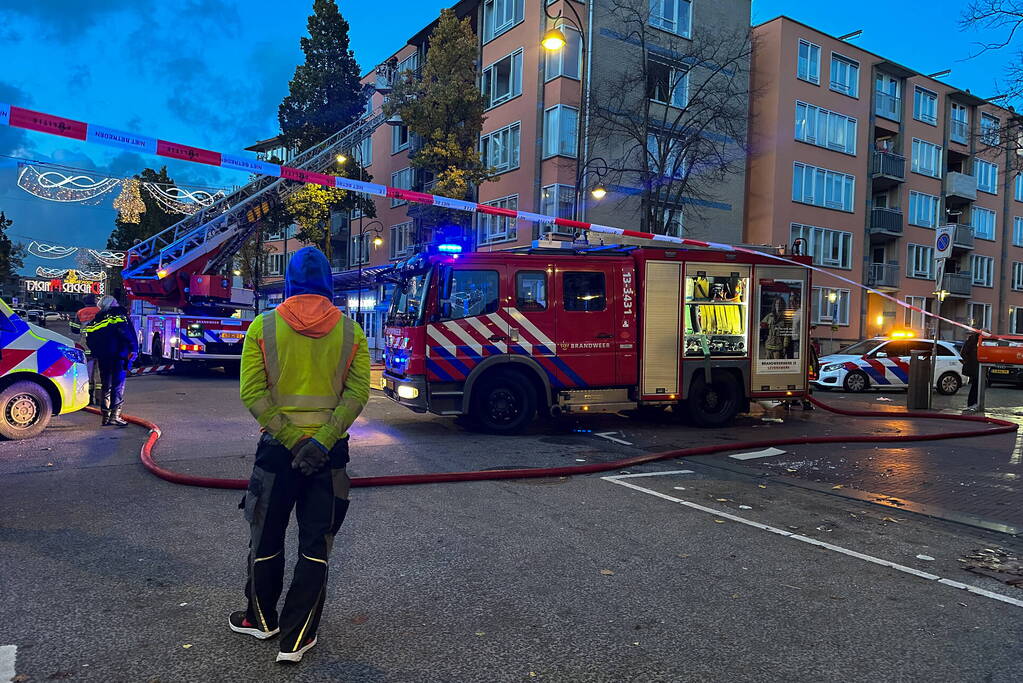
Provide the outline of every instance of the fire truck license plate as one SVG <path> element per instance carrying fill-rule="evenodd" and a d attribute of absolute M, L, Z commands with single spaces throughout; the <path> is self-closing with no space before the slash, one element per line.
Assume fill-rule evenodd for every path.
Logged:
<path fill-rule="evenodd" d="M 233 332 L 224 332 L 220 335 L 223 340 L 228 341 L 233 341 L 243 339 L 245 335 L 243 333 Z"/>
<path fill-rule="evenodd" d="M 990 371 L 994 374 L 1009 374 L 1009 370 L 1007 369 L 993 369 Z"/>

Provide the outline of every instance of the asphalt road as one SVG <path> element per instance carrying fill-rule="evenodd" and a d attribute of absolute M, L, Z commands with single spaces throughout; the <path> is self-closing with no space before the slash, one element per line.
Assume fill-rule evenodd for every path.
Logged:
<path fill-rule="evenodd" d="M 1023 590 L 963 570 L 962 558 L 986 547 L 1023 551 L 1014 537 L 863 502 L 785 483 L 787 476 L 745 476 L 704 461 L 670 459 L 628 472 L 563 478 L 353 490 L 353 507 L 336 545 L 320 642 L 297 668 L 274 665 L 275 643 L 254 641 L 226 629 L 226 614 L 241 606 L 247 529 L 236 506 L 241 492 L 179 487 L 154 478 L 137 463 L 145 430 L 100 428 L 96 417 L 78 414 L 60 419 L 38 440 L 0 444 L 0 673 L 12 651 L 18 680 L 161 681 L 251 680 L 314 681 L 749 681 L 782 680 L 849 681 L 958 680 L 1017 681 L 1023 679 Z M 520 438 L 478 435 L 451 420 L 412 414 L 377 395 L 353 430 L 352 476 L 610 461 L 644 452 L 793 433 L 936 429 L 904 420 L 859 421 L 793 410 L 782 425 L 747 416 L 729 431 L 692 430 L 670 421 L 603 416 L 543 423 Z M 257 429 L 237 400 L 236 379 L 212 376 L 131 378 L 126 410 L 159 423 L 164 433 L 155 455 L 164 466 L 202 475 L 246 477 Z M 968 440 L 904 450 L 906 460 L 978 449 Z M 1014 457 L 1015 436 L 977 439 L 1006 463 Z M 885 406 L 876 395 L 825 399 Z M 1016 401 L 1013 390 L 996 390 L 1005 411 Z M 829 458 L 873 449 L 828 449 Z"/>

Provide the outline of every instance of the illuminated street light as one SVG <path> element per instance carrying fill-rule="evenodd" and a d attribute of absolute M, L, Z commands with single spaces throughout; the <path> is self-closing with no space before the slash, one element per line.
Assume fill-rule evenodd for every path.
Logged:
<path fill-rule="evenodd" d="M 342 154 L 338 154 L 336 157 L 336 161 L 340 164 L 344 164 L 347 160 L 346 156 Z"/>
<path fill-rule="evenodd" d="M 594 199 L 599 200 L 603 199 L 607 193 L 606 189 L 598 186 L 591 191 L 591 195 Z"/>
<path fill-rule="evenodd" d="M 378 236 L 377 236 L 373 238 L 372 243 L 374 247 L 378 247 L 382 246 L 383 242 L 383 241 L 382 237 Z"/>
<path fill-rule="evenodd" d="M 561 49 L 566 45 L 567 41 L 563 32 L 557 28 L 553 28 L 546 32 L 543 38 L 542 43 L 543 47 L 549 51 L 553 52 Z"/>

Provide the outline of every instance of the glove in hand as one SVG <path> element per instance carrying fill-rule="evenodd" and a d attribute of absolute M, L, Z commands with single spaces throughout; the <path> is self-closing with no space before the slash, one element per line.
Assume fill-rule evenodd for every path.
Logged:
<path fill-rule="evenodd" d="M 328 454 L 323 447 L 313 439 L 307 439 L 300 443 L 296 448 L 293 455 L 292 468 L 300 470 L 302 474 L 308 476 L 313 474 L 320 470 L 328 461 Z"/>

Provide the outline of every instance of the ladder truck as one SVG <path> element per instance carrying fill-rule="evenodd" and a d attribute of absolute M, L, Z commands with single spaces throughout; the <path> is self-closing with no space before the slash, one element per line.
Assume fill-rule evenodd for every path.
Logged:
<path fill-rule="evenodd" d="M 290 179 L 260 175 L 243 187 L 127 250 L 122 278 L 131 303 L 133 321 L 139 335 L 140 353 L 157 363 L 168 362 L 230 367 L 240 363 L 242 342 L 254 312 L 253 291 L 241 288 L 232 273 L 232 260 L 270 210 L 302 185 Z M 327 170 L 341 151 L 348 152 L 354 144 L 384 122 L 385 115 L 379 109 L 294 157 L 288 166 L 317 174 Z M 253 173 L 265 172 L 274 164 L 241 157 L 223 155 L 220 166 Z"/>

